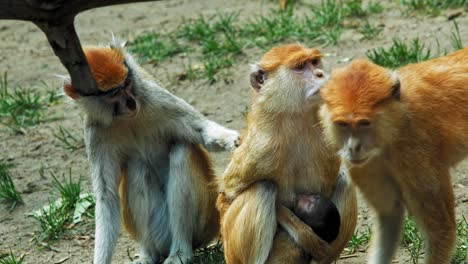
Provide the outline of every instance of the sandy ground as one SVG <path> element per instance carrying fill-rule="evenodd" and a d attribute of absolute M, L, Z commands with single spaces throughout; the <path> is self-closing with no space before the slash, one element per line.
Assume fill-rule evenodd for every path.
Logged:
<path fill-rule="evenodd" d="M 25 204 L 10 212 L 0 208 L 0 253 L 10 248 L 18 254 L 26 254 L 24 263 L 53 263 L 67 258 L 64 263 L 91 263 L 93 250 L 93 225 L 79 226 L 67 233 L 63 239 L 54 244 L 52 249 L 39 249 L 31 240 L 33 232 L 40 230 L 38 223 L 26 214 L 43 206 L 51 197 L 55 197 L 49 172 L 64 173 L 72 167 L 74 178 L 82 176 L 85 192 L 91 189 L 84 149 L 73 152 L 63 149 L 52 133 L 62 126 L 78 136 L 82 133 L 82 114 L 64 98 L 46 111 L 48 115 L 64 118 L 58 121 L 48 122 L 27 129 L 25 135 L 16 135 L 0 126 L 0 160 L 13 163 L 17 166 L 11 170 L 16 186 L 22 193 Z M 163 33 L 174 29 L 181 23 L 183 18 L 196 18 L 200 15 L 211 15 L 220 12 L 239 12 L 241 18 L 250 18 L 258 14 L 268 14 L 275 3 L 262 1 L 233 1 L 211 0 L 174 0 L 165 2 L 144 3 L 103 8 L 87 12 L 77 17 L 77 29 L 83 44 L 107 43 L 112 33 L 122 38 L 130 40 L 144 31 L 155 31 Z M 247 77 L 249 69 L 248 64 L 260 58 L 263 51 L 258 49 L 249 49 L 228 72 L 223 81 L 210 85 L 203 80 L 175 82 L 175 76 L 183 71 L 184 57 L 179 55 L 161 62 L 157 66 L 146 64 L 145 68 L 159 79 L 171 91 L 185 99 L 210 118 L 231 128 L 242 130 L 246 126 L 242 113 L 250 102 L 251 94 Z M 33 87 L 40 89 L 60 89 L 60 82 L 52 74 L 66 74 L 65 70 L 50 48 L 43 33 L 32 24 L 16 21 L 0 21 L 0 72 L 8 71 L 10 86 Z M 351 58 L 363 58 L 367 50 L 381 46 L 388 46 L 393 37 L 408 39 L 418 36 L 434 50 L 437 48 L 451 50 L 449 39 L 453 24 L 443 14 L 436 17 L 402 16 L 400 11 L 390 9 L 381 14 L 372 16 L 371 22 L 384 25 L 384 32 L 377 39 L 370 41 L 360 41 L 361 35 L 350 29 L 344 32 L 338 46 L 319 47 L 327 56 L 325 60 L 328 68 L 338 66 Z M 468 194 L 468 161 L 454 170 L 452 179 L 457 203 L 456 208 L 458 217 L 467 216 L 468 208 L 466 201 Z M 138 252 L 136 245 L 122 232 L 114 257 L 114 263 L 128 263 L 127 251 L 131 256 Z M 468 44 L 468 13 L 464 12 L 458 19 L 463 42 Z M 217 170 L 222 171 L 229 158 L 228 154 L 213 154 Z M 359 220 L 360 226 L 365 228 L 369 223 L 368 211 L 362 199 Z M 366 252 L 359 252 L 350 258 L 342 259 L 337 263 L 364 263 Z M 405 263 L 409 262 L 407 253 L 401 248 L 394 263 Z M 40 168 L 45 169 L 45 177 L 40 176 Z M 48 86 L 41 85 L 44 81 Z"/>

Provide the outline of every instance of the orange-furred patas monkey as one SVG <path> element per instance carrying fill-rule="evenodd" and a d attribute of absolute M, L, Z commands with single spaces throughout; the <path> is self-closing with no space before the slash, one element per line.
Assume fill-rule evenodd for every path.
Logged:
<path fill-rule="evenodd" d="M 321 54 L 317 49 L 309 49 L 297 44 L 276 47 L 267 52 L 258 64 L 253 65 L 250 79 L 254 92 L 253 102 L 248 117 L 248 128 L 240 146 L 236 149 L 220 183 L 221 194 L 218 198 L 217 205 L 221 213 L 221 231 L 227 263 L 255 264 L 260 263 L 306 263 L 310 261 L 308 255 L 321 263 L 329 263 L 338 256 L 351 237 L 355 228 L 357 218 L 355 191 L 344 175 L 339 176 L 340 159 L 323 141 L 317 112 L 321 104 L 319 90 L 325 82 L 326 76 L 322 69 Z M 331 199 L 338 209 L 341 216 L 341 225 L 337 239 L 330 244 L 321 239 L 303 222 L 292 213 L 296 196 L 305 193 L 319 193 Z M 277 223 L 282 229 L 277 233 Z"/>
<path fill-rule="evenodd" d="M 131 56 L 124 49 L 123 45 L 115 41 L 109 46 L 87 47 L 84 52 L 99 88 L 95 93 L 83 95 L 73 88 L 69 82 L 65 83 L 64 90 L 86 113 L 85 128 L 85 140 L 96 199 L 96 226 L 94 264 L 110 263 L 121 225 L 120 210 L 124 225 L 134 239 L 138 241 L 141 247 L 141 256 L 135 263 L 158 263 L 160 258 L 167 257 L 164 263 L 185 263 L 191 258 L 195 247 L 208 243 L 218 234 L 219 215 L 215 207 L 217 189 L 207 187 L 215 180 L 209 158 L 205 149 L 234 149 L 239 138 L 238 133 L 223 127 L 207 119 L 183 100 L 170 93 L 155 82 L 149 74 L 139 67 Z"/>
<path fill-rule="evenodd" d="M 425 236 L 426 245 L 425 260 L 426 264 L 445 264 L 450 262 L 455 239 L 455 226 L 454 197 L 448 170 L 468 155 L 468 47 L 446 56 L 417 64 L 412 64 L 393 71 L 364 60 L 355 61 L 345 68 L 334 71 L 330 80 L 322 91 L 325 104 L 320 111 L 323 121 L 327 138 L 338 151 L 352 179 L 376 213 L 369 264 L 387 264 L 391 262 L 399 241 L 406 207 Z"/>

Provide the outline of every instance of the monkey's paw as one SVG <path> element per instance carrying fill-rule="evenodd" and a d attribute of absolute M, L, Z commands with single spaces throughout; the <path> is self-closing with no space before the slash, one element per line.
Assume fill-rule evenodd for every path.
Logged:
<path fill-rule="evenodd" d="M 136 260 L 135 260 L 127 264 L 153 264 L 156 262 L 154 261 L 150 258 L 141 258 Z"/>
<path fill-rule="evenodd" d="M 170 256 L 162 263 L 165 264 L 182 264 L 189 263 L 191 258 L 188 256 L 186 256 L 179 254 L 178 255 Z"/>
<path fill-rule="evenodd" d="M 215 123 L 209 125 L 205 130 L 203 134 L 204 144 L 207 149 L 211 151 L 220 151 L 225 150 L 232 151 L 239 146 L 240 142 L 240 136 L 238 132 L 221 126 Z"/>

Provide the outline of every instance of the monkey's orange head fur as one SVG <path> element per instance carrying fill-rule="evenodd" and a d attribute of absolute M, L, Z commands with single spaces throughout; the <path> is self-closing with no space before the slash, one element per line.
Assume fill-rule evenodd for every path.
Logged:
<path fill-rule="evenodd" d="M 303 46 L 299 44 L 289 44 L 275 47 L 270 50 L 266 53 L 264 55 L 259 63 L 262 69 L 267 72 L 271 72 L 276 71 L 279 67 L 283 65 L 291 69 L 295 68 L 301 64 L 306 61 L 318 59 L 322 57 L 321 53 L 316 49 L 310 49 Z"/>
<path fill-rule="evenodd" d="M 98 89 L 104 92 L 108 91 L 124 82 L 128 74 L 128 70 L 124 63 L 125 59 L 123 51 L 119 48 L 99 46 L 90 46 L 84 48 L 84 52 L 93 76 L 98 85 Z M 72 98 L 76 98 L 77 96 L 73 87 L 69 84 L 65 84 L 64 89 L 66 94 L 67 94 Z"/>
<path fill-rule="evenodd" d="M 124 63 L 125 58 L 122 50 L 117 48 L 107 47 L 97 47 L 86 47 L 84 50 L 86 57 L 92 73 L 98 85 L 99 89 L 103 91 L 107 91 L 123 83 L 127 76 L 128 70 Z"/>
<path fill-rule="evenodd" d="M 351 123 L 364 119 L 372 119 L 374 114 L 376 113 L 375 108 L 392 96 L 396 82 L 391 73 L 388 69 L 378 66 L 366 60 L 355 60 L 348 66 L 333 71 L 330 79 L 321 91 L 321 94 L 331 114 L 333 121 L 341 121 Z"/>

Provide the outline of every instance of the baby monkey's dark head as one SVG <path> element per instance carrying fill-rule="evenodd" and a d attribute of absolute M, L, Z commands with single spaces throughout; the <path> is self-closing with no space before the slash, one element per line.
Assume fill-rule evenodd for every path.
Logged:
<path fill-rule="evenodd" d="M 331 200 L 324 196 L 319 194 L 302 194 L 297 196 L 294 208 L 294 212 L 298 218 L 311 227 L 318 236 L 329 243 L 335 240 L 338 235 L 340 226 L 340 218 L 339 211 Z"/>
<path fill-rule="evenodd" d="M 85 47 L 84 50 L 91 72 L 98 86 L 97 90 L 88 94 L 84 94 L 74 88 L 71 83 L 66 81 L 64 85 L 64 90 L 66 94 L 84 108 L 87 113 L 88 117 L 97 122 L 109 125 L 115 119 L 133 119 L 137 114 L 140 106 L 135 96 L 134 75 L 126 60 L 126 55 L 123 46 L 118 46 L 112 45 L 110 46 L 97 46 Z"/>

